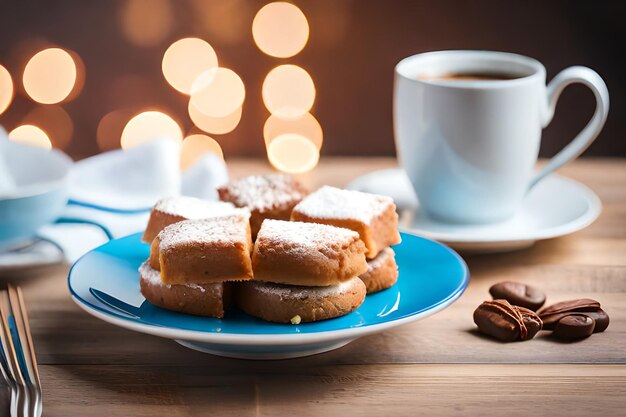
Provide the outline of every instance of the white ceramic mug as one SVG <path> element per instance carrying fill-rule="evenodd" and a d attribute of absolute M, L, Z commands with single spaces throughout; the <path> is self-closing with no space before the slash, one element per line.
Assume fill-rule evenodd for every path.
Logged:
<path fill-rule="evenodd" d="M 580 155 L 595 139 L 605 123 L 609 106 L 608 90 L 599 75 L 589 68 L 577 66 L 564 69 L 546 86 L 546 69 L 535 59 L 510 53 L 483 51 L 440 51 L 415 55 L 402 60 L 395 68 L 394 127 L 398 156 L 417 194 L 420 205 L 429 216 L 446 222 L 461 223 L 492 223 L 512 218 L 528 190 L 548 174 Z M 553 117 L 558 97 L 565 87 L 573 83 L 582 83 L 591 89 L 596 99 L 596 111 L 586 127 L 538 173 L 534 172 L 539 150 L 542 129 L 547 126 Z M 448 80 L 436 78 L 448 74 L 505 74 L 513 78 L 498 80 Z"/>

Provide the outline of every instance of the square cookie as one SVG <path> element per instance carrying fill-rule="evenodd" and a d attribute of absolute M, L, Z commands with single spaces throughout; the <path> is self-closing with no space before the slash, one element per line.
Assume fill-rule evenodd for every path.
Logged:
<path fill-rule="evenodd" d="M 219 196 L 222 201 L 229 202 L 238 207 L 247 207 L 251 212 L 251 229 L 253 238 L 255 238 L 264 219 L 270 219 L 289 220 L 293 207 L 301 201 L 307 193 L 305 188 L 291 176 L 282 174 L 261 175 L 249 176 L 230 183 L 218 189 Z"/>
<path fill-rule="evenodd" d="M 370 259 L 375 258 L 380 251 L 386 247 L 399 243 L 401 239 L 398 230 L 398 217 L 393 200 L 389 197 L 332 187 L 324 186 L 306 197 L 293 209 L 291 219 L 297 221 L 320 223 L 351 229 L 358 233 L 365 244 L 367 251 L 366 256 Z"/>
<path fill-rule="evenodd" d="M 159 233 L 152 243 L 149 263 L 152 268 L 160 271 L 161 280 L 166 284 L 183 284 L 194 283 L 201 284 L 215 282 L 248 280 L 253 278 L 250 255 L 252 248 L 249 221 L 249 213 L 242 209 L 238 214 L 219 218 L 195 220 L 186 220 L 168 226 Z"/>
<path fill-rule="evenodd" d="M 350 230 L 321 224 L 283 221 L 269 219 L 264 221 L 257 237 L 252 258 L 255 280 L 291 285 L 312 286 L 324 286 L 335 285 L 366 272 L 368 267 L 365 257 L 365 247 L 358 234 Z"/>

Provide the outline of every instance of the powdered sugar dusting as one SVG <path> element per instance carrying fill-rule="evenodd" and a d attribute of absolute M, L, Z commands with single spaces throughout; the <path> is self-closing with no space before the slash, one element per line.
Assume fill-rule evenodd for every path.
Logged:
<path fill-rule="evenodd" d="M 154 209 L 164 213 L 189 219 L 198 219 L 216 217 L 232 214 L 235 209 L 233 204 L 225 202 L 204 200 L 192 197 L 182 196 L 164 198 L 160 200 L 155 204 Z"/>
<path fill-rule="evenodd" d="M 160 276 L 160 272 L 154 269 L 149 265 L 148 261 L 146 261 L 140 266 L 139 271 L 142 277 L 148 281 L 152 285 L 156 285 L 164 287 L 170 289 L 173 285 L 166 284 L 161 280 Z M 195 283 L 185 283 L 183 284 L 175 284 L 178 285 L 183 286 L 194 289 L 200 290 L 201 292 L 205 292 L 206 290 L 203 286 Z"/>
<path fill-rule="evenodd" d="M 291 176 L 283 174 L 270 174 L 268 175 L 258 175 L 245 177 L 220 188 L 220 197 L 224 200 L 230 201 L 239 207 L 247 207 L 253 210 L 257 210 L 262 213 L 295 205 L 307 194 L 305 189 Z"/>
<path fill-rule="evenodd" d="M 202 291 L 200 292 L 205 292 L 206 290 L 203 286 L 195 283 L 185 283 L 187 284 L 182 284 L 192 289 L 196 289 Z"/>
<path fill-rule="evenodd" d="M 349 244 L 359 239 L 358 233 L 348 229 L 316 223 L 295 222 L 267 219 L 263 222 L 257 237 L 257 242 L 260 246 L 264 245 L 269 241 L 271 245 L 280 245 L 282 250 L 295 253 L 308 254 L 318 252 L 335 251 L 339 247 L 343 245 Z"/>
<path fill-rule="evenodd" d="M 160 276 L 160 272 L 154 269 L 150 266 L 148 261 L 144 261 L 141 265 L 139 269 L 140 275 L 149 282 L 153 285 L 158 285 L 163 286 L 167 288 L 171 288 L 171 285 L 165 283 L 161 280 Z"/>
<path fill-rule="evenodd" d="M 392 249 L 388 247 L 379 252 L 379 254 L 373 259 L 368 261 L 368 274 L 374 270 L 379 268 L 390 258 L 396 256 Z"/>
<path fill-rule="evenodd" d="M 315 299 L 344 294 L 350 290 L 355 284 L 355 280 L 360 280 L 357 276 L 335 285 L 315 287 L 307 286 L 299 286 L 269 283 L 258 281 L 249 281 L 250 285 L 253 285 L 258 292 L 275 296 L 278 296 L 283 299 Z"/>
<path fill-rule="evenodd" d="M 165 251 L 174 246 L 185 244 L 210 243 L 229 244 L 247 244 L 249 240 L 248 233 L 250 213 L 246 210 L 241 210 L 236 214 L 224 217 L 220 217 L 211 219 L 187 220 L 170 225 L 165 228 L 159 233 L 158 237 L 160 241 L 160 250 Z"/>
<path fill-rule="evenodd" d="M 323 219 L 345 219 L 356 220 L 366 224 L 370 224 L 374 218 L 385 212 L 394 202 L 390 197 L 350 190 L 346 190 L 328 186 L 324 186 L 302 200 L 299 204 L 294 207 L 294 211 L 309 217 Z"/>

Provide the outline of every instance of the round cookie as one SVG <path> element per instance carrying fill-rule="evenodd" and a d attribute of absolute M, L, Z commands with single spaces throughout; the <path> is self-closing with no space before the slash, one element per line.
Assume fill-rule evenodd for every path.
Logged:
<path fill-rule="evenodd" d="M 140 288 L 143 295 L 150 303 L 162 308 L 188 314 L 220 318 L 224 317 L 224 312 L 230 304 L 231 292 L 229 284 L 225 283 L 191 284 L 180 284 L 168 285 L 161 281 L 159 272 L 151 267 L 146 260 L 139 269 L 140 275 Z"/>
<path fill-rule="evenodd" d="M 235 297 L 237 306 L 245 312 L 253 316 L 269 321 L 283 323 L 290 323 L 292 319 L 299 317 L 299 322 L 310 322 L 328 319 L 345 315 L 357 309 L 363 303 L 366 293 L 366 288 L 362 281 L 356 276 L 346 281 L 336 285 L 322 287 L 300 286 L 287 285 L 256 281 L 243 282 L 237 286 Z"/>
<path fill-rule="evenodd" d="M 398 274 L 398 268 L 395 259 L 395 253 L 391 248 L 387 247 L 380 252 L 374 259 L 368 261 L 368 271 L 358 277 L 362 280 L 366 287 L 368 295 L 391 287 L 397 282 Z"/>

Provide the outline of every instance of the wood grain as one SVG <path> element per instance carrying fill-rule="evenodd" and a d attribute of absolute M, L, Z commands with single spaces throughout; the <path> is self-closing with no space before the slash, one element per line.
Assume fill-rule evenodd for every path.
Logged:
<path fill-rule="evenodd" d="M 90 317 L 71 302 L 66 286 L 67 267 L 59 267 L 19 280 L 24 289 L 44 385 L 45 416 L 181 416 L 205 414 L 242 416 L 299 415 L 432 415 L 622 415 L 626 402 L 626 180 L 626 160 L 600 159 L 576 161 L 561 173 L 584 182 L 600 196 L 605 207 L 600 219 L 587 229 L 566 237 L 538 243 L 530 249 L 507 254 L 465 256 L 471 271 L 471 284 L 459 301 L 431 318 L 377 335 L 362 338 L 337 351 L 306 358 L 283 361 L 260 362 L 226 359 L 191 351 L 170 341 L 121 329 Z M 560 343 L 543 334 L 531 341 L 504 345 L 476 334 L 471 316 L 474 308 L 488 296 L 488 286 L 503 279 L 513 279 L 545 289 L 551 302 L 587 296 L 599 300 L 612 319 L 607 331 L 576 343 Z M 355 177 L 372 170 L 394 167 L 394 159 L 325 158 L 315 172 L 300 178 L 312 188 L 322 184 L 343 185 Z M 270 170 L 266 164 L 252 160 L 229 161 L 232 177 Z"/>
<path fill-rule="evenodd" d="M 302 368 L 295 366 L 277 368 L 275 364 L 266 363 L 262 372 L 215 370 L 210 367 L 184 366 L 107 366 L 104 372 L 101 366 L 42 366 L 42 378 L 50 382 L 44 390 L 47 416 L 79 415 L 92 417 L 129 416 L 186 416 L 205 415 L 228 416 L 318 416 L 322 415 L 397 416 L 425 415 L 432 416 L 465 416 L 540 415 L 563 416 L 620 415 L 626 405 L 626 368 L 622 366 L 543 365 L 510 366 L 496 365 L 383 365 L 323 366 Z"/>

